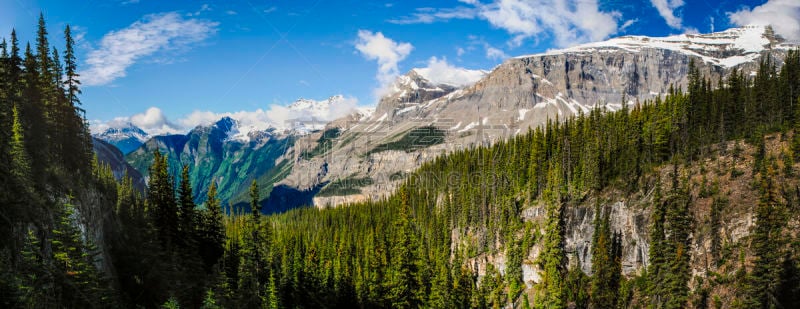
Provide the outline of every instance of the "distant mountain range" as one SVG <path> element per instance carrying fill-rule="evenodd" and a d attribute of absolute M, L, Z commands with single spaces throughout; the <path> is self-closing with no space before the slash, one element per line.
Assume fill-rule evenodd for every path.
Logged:
<path fill-rule="evenodd" d="M 183 164 L 190 164 L 197 201 L 203 202 L 209 182 L 218 181 L 223 201 L 235 205 L 243 205 L 250 182 L 255 179 L 261 184 L 267 212 L 281 211 L 295 206 L 312 204 L 320 207 L 361 200 L 376 199 L 390 193 L 403 177 L 424 163 L 442 154 L 477 145 L 486 145 L 520 133 L 551 120 L 561 119 L 597 108 L 614 111 L 642 100 L 666 94 L 671 87 L 686 87 L 689 62 L 694 61 L 701 73 L 715 81 L 735 68 L 754 73 L 760 59 L 769 55 L 780 64 L 787 50 L 798 47 L 774 35 L 768 26 L 747 26 L 709 34 L 688 34 L 659 38 L 636 36 L 627 36 L 545 53 L 512 58 L 490 71 L 456 69 L 439 71 L 430 68 L 414 69 L 398 78 L 374 110 L 362 109 L 336 119 L 327 119 L 331 108 L 343 100 L 340 95 L 322 101 L 298 100 L 287 108 L 305 115 L 281 125 L 243 125 L 237 120 L 224 118 L 212 125 L 197 127 L 185 135 L 147 137 L 143 131 L 131 126 L 95 135 L 127 152 L 126 161 L 145 175 L 155 148 L 167 154 L 175 171 Z"/>
<path fill-rule="evenodd" d="M 139 147 L 151 137 L 145 132 L 145 131 L 131 123 L 126 123 L 118 127 L 111 127 L 99 133 L 93 134 L 95 138 L 106 142 L 116 147 L 124 154 L 128 154 Z"/>

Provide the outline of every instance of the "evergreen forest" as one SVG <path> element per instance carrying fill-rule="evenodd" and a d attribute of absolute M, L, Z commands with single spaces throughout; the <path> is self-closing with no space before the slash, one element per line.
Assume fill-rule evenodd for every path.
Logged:
<path fill-rule="evenodd" d="M 214 183 L 207 189 L 208 199 L 196 205 L 187 166 L 170 167 L 168 158 L 156 151 L 145 193 L 136 190 L 130 178 L 115 179 L 110 167 L 94 159 L 89 131 L 80 100 L 80 81 L 70 27 L 58 33 L 66 43 L 63 50 L 51 45 L 44 17 L 40 16 L 35 43 L 19 43 L 15 31 L 0 43 L 0 237 L 0 308 L 625 308 L 800 308 L 800 169 L 800 64 L 800 51 L 789 51 L 785 58 L 763 57 L 754 76 L 735 69 L 722 80 L 709 80 L 690 62 L 687 89 L 676 86 L 665 96 L 610 111 L 600 109 L 549 123 L 491 146 L 466 148 L 437 158 L 407 176 L 396 191 L 384 199 L 331 208 L 308 207 L 265 216 L 257 181 L 250 186 L 251 213 L 224 213 Z M 612 221 L 613 203 L 623 200 L 647 217 L 647 267 L 626 271 L 623 259 L 626 249 L 636 244 Z M 576 211 L 592 212 L 589 272 L 566 242 Z M 722 236 L 727 216 L 741 210 L 751 214 L 752 225 L 747 236 L 733 241 Z M 694 257 L 701 236 L 711 245 L 710 258 L 699 262 Z M 536 284 L 524 281 L 526 269 L 536 272 Z"/>

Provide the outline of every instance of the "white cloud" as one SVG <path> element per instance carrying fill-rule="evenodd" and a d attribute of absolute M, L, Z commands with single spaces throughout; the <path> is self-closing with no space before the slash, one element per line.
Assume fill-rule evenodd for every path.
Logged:
<path fill-rule="evenodd" d="M 626 30 L 629 27 L 639 21 L 638 18 L 636 19 L 628 20 L 624 22 L 622 26 L 619 27 L 619 31 L 621 32 Z"/>
<path fill-rule="evenodd" d="M 446 58 L 439 59 L 436 57 L 430 57 L 427 68 L 421 68 L 415 69 L 415 71 L 430 81 L 437 84 L 444 84 L 461 87 L 473 84 L 482 78 L 486 73 L 485 71 L 477 70 L 470 70 L 454 66 L 447 62 Z"/>
<path fill-rule="evenodd" d="M 174 121 L 169 120 L 158 107 L 150 107 L 145 112 L 126 117 L 118 117 L 108 121 L 93 120 L 90 124 L 90 130 L 95 134 L 100 133 L 110 128 L 121 128 L 132 124 L 142 129 L 150 135 L 183 134 L 200 125 L 210 125 L 225 117 L 229 117 L 238 121 L 240 130 L 264 130 L 271 128 L 286 129 L 289 124 L 296 120 L 329 122 L 355 112 L 358 106 L 358 100 L 351 97 L 335 96 L 325 100 L 318 101 L 310 100 L 303 100 L 295 105 L 285 106 L 278 104 L 269 105 L 266 109 L 259 109 L 251 111 L 243 111 L 218 113 L 207 111 L 196 110 Z"/>
<path fill-rule="evenodd" d="M 669 26 L 675 29 L 682 29 L 682 17 L 674 15 L 676 10 L 684 5 L 684 0 L 650 0 L 651 4 L 656 8 L 660 15 L 666 22 Z"/>
<path fill-rule="evenodd" d="M 94 133 L 100 133 L 110 128 L 122 128 L 132 124 L 140 128 L 151 135 L 175 134 L 184 132 L 183 128 L 175 124 L 167 119 L 162 110 L 156 107 L 150 107 L 144 112 L 125 117 L 117 117 L 109 121 L 104 121 L 96 120 L 90 121 L 90 130 Z"/>
<path fill-rule="evenodd" d="M 118 78 L 126 76 L 126 70 L 137 61 L 158 52 L 165 51 L 179 51 L 187 48 L 193 44 L 204 40 L 216 32 L 218 23 L 197 19 L 186 19 L 174 12 L 159 14 L 151 14 L 123 29 L 110 32 L 103 37 L 98 48 L 89 52 L 86 62 L 89 68 L 80 73 L 84 85 L 90 86 L 107 84 Z"/>
<path fill-rule="evenodd" d="M 511 43 L 515 46 L 519 46 L 525 39 L 543 34 L 549 34 L 553 36 L 555 46 L 564 47 L 590 41 L 596 41 L 604 39 L 618 32 L 618 22 L 622 14 L 616 11 L 604 12 L 600 11 L 597 0 L 499 0 L 494 3 L 481 6 L 481 16 L 494 26 L 505 30 L 515 36 Z"/>
<path fill-rule="evenodd" d="M 130 123 L 153 135 L 170 134 L 177 133 L 181 131 L 177 126 L 171 123 L 159 108 L 155 107 L 149 107 L 144 113 L 136 114 L 130 117 Z"/>
<path fill-rule="evenodd" d="M 543 35 L 550 35 L 554 40 L 554 46 L 565 47 L 591 41 L 598 41 L 606 38 L 620 30 L 618 24 L 622 14 L 616 11 L 605 12 L 599 10 L 598 0 L 496 0 L 486 4 L 476 0 L 460 0 L 460 2 L 473 6 L 440 9 L 422 8 L 410 16 L 390 21 L 396 23 L 404 24 L 413 23 L 429 23 L 454 19 L 474 19 L 479 18 L 487 21 L 494 27 L 504 30 L 513 36 L 510 42 L 512 46 L 520 46 L 526 39 Z"/>
<path fill-rule="evenodd" d="M 699 30 L 696 28 L 687 26 L 683 28 L 683 32 L 686 34 L 700 34 Z"/>
<path fill-rule="evenodd" d="M 277 7 L 273 6 L 263 10 L 263 13 L 268 14 L 273 12 L 277 10 Z"/>
<path fill-rule="evenodd" d="M 458 7 L 454 8 L 441 8 L 437 9 L 433 8 L 418 8 L 412 15 L 390 20 L 388 22 L 396 24 L 416 24 L 423 23 L 428 24 L 440 21 L 446 21 L 452 19 L 474 19 L 477 15 L 478 11 L 474 8 L 462 7 Z"/>
<path fill-rule="evenodd" d="M 487 44 L 485 45 L 486 51 L 486 57 L 491 60 L 503 60 L 509 57 L 505 52 L 497 48 L 490 46 Z"/>
<path fill-rule="evenodd" d="M 190 17 L 194 16 L 198 16 L 204 12 L 211 11 L 213 10 L 209 4 L 203 4 L 200 8 L 200 9 L 192 13 L 187 13 L 186 15 Z"/>
<path fill-rule="evenodd" d="M 468 44 L 467 51 L 473 51 L 479 48 L 484 48 L 486 58 L 490 60 L 503 60 L 511 57 L 501 49 L 493 46 L 489 43 L 482 37 L 480 37 L 473 35 L 468 35 Z"/>
<path fill-rule="evenodd" d="M 731 23 L 740 26 L 751 24 L 771 25 L 776 33 L 790 40 L 800 40 L 800 1 L 794 0 L 769 0 L 764 4 L 752 9 L 744 8 L 736 12 L 731 12 L 727 13 Z"/>
<path fill-rule="evenodd" d="M 715 32 L 715 23 L 714 25 L 715 20 L 713 16 L 710 16 L 709 19 L 710 20 L 709 24 L 710 28 L 710 32 Z"/>
<path fill-rule="evenodd" d="M 465 48 L 459 47 L 456 49 L 456 53 L 458 57 L 459 57 L 463 56 L 466 52 Z"/>
<path fill-rule="evenodd" d="M 379 66 L 376 77 L 380 85 L 375 94 L 379 96 L 383 94 L 387 88 L 399 74 L 398 67 L 398 63 L 406 58 L 414 48 L 410 43 L 401 42 L 397 42 L 384 36 L 381 32 L 372 32 L 368 30 L 358 30 L 358 38 L 355 45 L 356 48 L 367 60 L 376 60 Z"/>

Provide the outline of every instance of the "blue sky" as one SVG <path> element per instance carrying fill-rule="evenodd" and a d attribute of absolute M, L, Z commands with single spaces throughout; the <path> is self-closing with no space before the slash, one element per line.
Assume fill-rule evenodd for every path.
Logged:
<path fill-rule="evenodd" d="M 394 77 L 416 67 L 426 67 L 432 56 L 457 68 L 491 69 L 510 56 L 528 54 L 626 34 L 660 36 L 690 32 L 704 33 L 754 21 L 787 19 L 782 30 L 792 35 L 799 32 L 800 5 L 797 0 L 686 1 L 680 0 L 492 0 L 367 2 L 363 1 L 157 1 L 153 0 L 55 1 L 0 0 L 0 31 L 5 37 L 14 26 L 23 41 L 31 40 L 35 32 L 36 19 L 40 10 L 45 15 L 53 44 L 61 48 L 63 26 L 70 23 L 78 39 L 79 63 L 84 84 L 82 100 L 89 119 L 105 121 L 139 114 L 155 125 L 160 121 L 169 121 L 176 126 L 189 126 L 193 124 L 186 116 L 198 111 L 215 113 L 266 110 L 273 105 L 286 105 L 299 98 L 323 99 L 339 93 L 363 106 L 373 105 L 380 88 Z"/>

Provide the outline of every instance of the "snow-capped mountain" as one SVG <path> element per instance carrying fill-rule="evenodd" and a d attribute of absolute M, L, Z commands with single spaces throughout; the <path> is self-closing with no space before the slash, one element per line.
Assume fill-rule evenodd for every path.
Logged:
<path fill-rule="evenodd" d="M 98 133 L 92 134 L 96 138 L 102 140 L 116 147 L 124 154 L 128 154 L 146 142 L 150 137 L 150 135 L 140 128 L 129 122 L 110 127 Z"/>
<path fill-rule="evenodd" d="M 462 88 L 473 84 L 488 74 L 489 71 L 447 67 L 443 68 L 433 65 L 426 68 L 414 68 L 404 75 L 398 77 L 392 85 L 390 89 L 381 99 L 372 117 L 375 121 L 392 120 L 395 116 L 418 108 L 420 103 L 442 97 Z"/>
<path fill-rule="evenodd" d="M 327 152 L 311 158 L 300 157 L 294 165 L 293 170 L 283 182 L 302 190 L 319 187 L 338 179 L 348 178 L 371 179 L 370 184 L 357 188 L 360 194 L 315 198 L 315 205 L 337 204 L 380 197 L 398 183 L 397 175 L 412 171 L 425 162 L 445 153 L 476 145 L 486 145 L 515 135 L 554 119 L 561 119 L 597 108 L 613 111 L 636 102 L 664 95 L 673 87 L 686 88 L 689 63 L 694 62 L 701 73 L 715 83 L 735 68 L 749 74 L 757 70 L 759 60 L 769 55 L 780 65 L 787 51 L 798 46 L 786 42 L 765 26 L 748 26 L 707 34 L 687 34 L 664 37 L 627 36 L 548 52 L 511 58 L 489 72 L 458 73 L 446 78 L 429 70 L 415 69 L 399 77 L 380 101 L 372 117 L 340 126 L 335 139 Z M 327 138 L 321 135 L 310 135 L 296 143 L 296 147 L 311 149 Z M 403 139 L 410 141 L 418 140 L 426 146 L 399 151 L 390 147 Z M 455 75 L 472 77 L 472 82 L 454 83 Z M 341 124 L 336 120 L 331 126 Z"/>
<path fill-rule="evenodd" d="M 207 188 L 213 180 L 220 190 L 219 198 L 225 203 L 230 202 L 234 204 L 243 202 L 250 182 L 256 179 L 263 188 L 270 188 L 277 179 L 283 178 L 291 165 L 290 161 L 282 157 L 290 149 L 297 138 L 322 130 L 330 121 L 347 115 L 355 121 L 371 115 L 372 109 L 356 107 L 355 100 L 338 95 L 324 100 L 316 100 L 300 99 L 285 107 L 273 107 L 269 112 L 243 113 L 230 113 L 213 122 L 197 125 L 185 134 L 163 135 L 153 136 L 138 148 L 126 155 L 126 161 L 144 175 L 148 174 L 148 168 L 152 162 L 152 153 L 156 149 L 167 155 L 171 167 L 176 174 L 184 163 L 191 166 L 190 177 L 193 184 L 197 186 L 195 199 L 199 202 L 204 201 Z M 295 202 L 303 205 L 312 202 L 293 198 L 292 201 L 265 201 L 265 203 L 275 203 L 267 209 L 274 211 L 292 206 Z M 276 121 L 276 119 L 286 119 L 286 121 Z"/>
<path fill-rule="evenodd" d="M 256 117 L 244 116 L 238 118 L 236 113 L 229 116 L 233 122 L 230 129 L 230 139 L 245 142 L 250 141 L 252 137 L 267 134 L 289 135 L 302 136 L 322 129 L 331 121 L 355 113 L 359 114 L 370 113 L 369 109 L 358 107 L 355 99 L 347 98 L 341 95 L 336 95 L 323 100 L 299 99 L 287 106 L 275 108 Z"/>
<path fill-rule="evenodd" d="M 567 54 L 613 53 L 621 50 L 629 52 L 638 53 L 651 49 L 669 50 L 698 58 L 709 64 L 729 68 L 746 63 L 751 62 L 760 57 L 760 53 L 768 49 L 789 49 L 796 46 L 792 44 L 788 44 L 781 38 L 776 36 L 770 26 L 760 25 L 749 25 L 742 27 L 729 29 L 724 31 L 707 34 L 686 34 L 664 37 L 626 36 L 615 38 L 605 41 L 585 44 L 565 49 L 551 51 L 546 53 L 522 56 L 515 58 L 526 58 Z"/>
<path fill-rule="evenodd" d="M 447 85 L 458 88 L 468 86 L 473 84 L 489 73 L 489 71 L 481 70 L 471 70 L 462 68 L 444 67 L 435 64 L 425 68 L 416 68 L 411 70 L 434 85 Z"/>
<path fill-rule="evenodd" d="M 430 67 L 423 69 L 413 69 L 395 81 L 374 110 L 357 107 L 354 100 L 337 95 L 324 100 L 300 99 L 287 106 L 271 110 L 255 117 L 246 117 L 233 113 L 217 122 L 197 127 L 187 135 L 156 137 L 140 149 L 159 148 L 181 161 L 202 163 L 208 165 L 193 172 L 197 182 L 204 185 L 214 178 L 237 194 L 225 198 L 239 202 L 244 187 L 241 177 L 256 178 L 265 185 L 276 183 L 283 193 L 270 195 L 285 204 L 299 195 L 307 205 L 309 196 L 338 179 L 355 178 L 372 180 L 349 196 L 331 196 L 313 199 L 316 205 L 334 204 L 381 197 L 382 192 L 390 192 L 403 175 L 444 153 L 495 142 L 526 131 L 551 119 L 560 119 L 596 108 L 614 111 L 628 104 L 666 94 L 670 87 L 686 87 L 689 62 L 693 61 L 701 72 L 714 83 L 734 68 L 753 73 L 762 57 L 772 57 L 780 65 L 787 50 L 795 46 L 774 35 L 769 27 L 749 26 L 709 34 L 681 35 L 658 38 L 635 36 L 627 36 L 539 54 L 511 58 L 489 72 L 485 71 Z M 145 173 L 149 157 L 143 149 L 126 157 L 130 163 Z M 407 149 L 392 149 L 397 141 L 414 142 L 420 138 L 424 146 Z M 425 127 L 428 131 L 413 131 Z"/>

